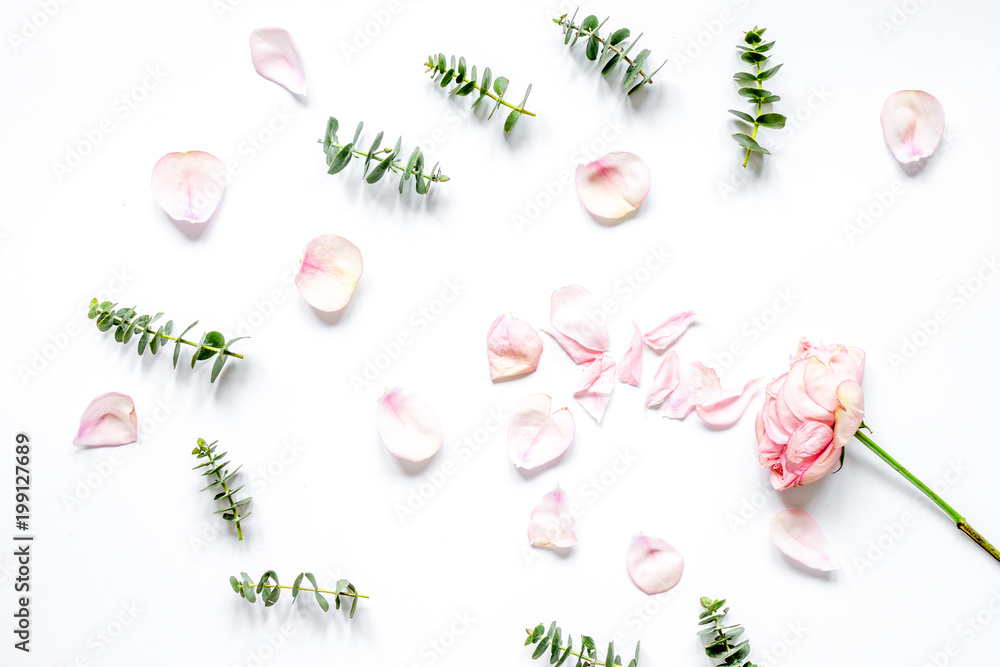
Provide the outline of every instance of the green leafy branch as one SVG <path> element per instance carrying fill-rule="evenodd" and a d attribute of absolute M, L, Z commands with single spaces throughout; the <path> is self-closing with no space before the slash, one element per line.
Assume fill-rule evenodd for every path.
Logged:
<path fill-rule="evenodd" d="M 353 619 L 359 598 L 368 598 L 369 596 L 358 593 L 353 585 L 347 579 L 340 579 L 332 590 L 319 589 L 314 575 L 308 572 L 300 573 L 292 586 L 279 585 L 277 574 L 272 570 L 267 570 L 255 585 L 246 572 L 241 572 L 242 580 L 231 575 L 230 582 L 233 590 L 250 603 L 255 603 L 258 597 L 264 602 L 265 608 L 275 604 L 279 598 L 282 589 L 291 590 L 293 604 L 301 591 L 312 592 L 320 608 L 326 613 L 331 606 L 322 593 L 334 596 L 334 603 L 336 610 L 341 608 L 341 597 L 351 598 L 349 617 Z M 304 578 L 311 584 L 313 588 L 301 587 Z"/>
<path fill-rule="evenodd" d="M 134 307 L 117 308 L 117 304 L 106 301 L 99 303 L 95 297 L 90 303 L 88 319 L 96 319 L 97 328 L 103 333 L 115 327 L 114 337 L 116 341 L 123 344 L 129 343 L 133 336 L 139 336 L 138 352 L 140 356 L 148 349 L 153 356 L 165 345 L 164 341 L 174 341 L 173 368 L 177 367 L 182 344 L 196 348 L 191 360 L 191 367 L 194 368 L 196 363 L 218 355 L 211 372 L 211 383 L 215 381 L 229 357 L 243 359 L 243 355 L 233 352 L 229 349 L 232 344 L 246 337 L 233 338 L 227 342 L 222 334 L 216 331 L 210 331 L 204 334 L 198 343 L 183 338 L 198 322 L 191 323 L 179 336 L 171 336 L 173 321 L 169 321 L 155 329 L 151 326 L 163 316 L 162 311 L 153 316 L 147 315 L 138 316 Z"/>
<path fill-rule="evenodd" d="M 611 667 L 623 665 L 621 657 L 614 652 L 614 642 L 609 643 L 604 662 L 598 661 L 598 655 L 595 641 L 590 636 L 582 635 L 580 651 L 573 651 L 573 641 L 571 636 L 567 636 L 565 647 L 562 643 L 562 632 L 554 620 L 546 633 L 545 624 L 540 624 L 532 630 L 527 630 L 528 637 L 525 641 L 525 647 L 533 643 L 535 647 L 532 658 L 537 660 L 548 653 L 550 664 L 557 666 L 563 665 L 571 656 L 577 658 L 576 667 Z M 637 642 L 634 657 L 628 662 L 628 667 L 637 667 L 641 643 Z"/>
<path fill-rule="evenodd" d="M 588 16 L 578 26 L 574 21 L 579 10 L 578 8 L 570 19 L 567 14 L 551 20 L 562 27 L 564 35 L 564 42 L 572 49 L 582 35 L 587 39 L 586 56 L 591 61 L 598 61 L 602 75 L 610 74 L 621 61 L 627 62 L 628 66 L 622 85 L 628 91 L 626 95 L 632 95 L 648 83 L 653 83 L 652 78 L 663 66 L 665 62 L 649 75 L 641 69 L 650 53 L 650 49 L 642 49 L 634 58 L 630 58 L 629 54 L 640 39 L 642 34 L 625 47 L 625 42 L 631 34 L 628 28 L 620 28 L 604 39 L 598 33 L 608 19 L 599 22 L 595 15 Z"/>
<path fill-rule="evenodd" d="M 397 141 L 394 148 L 380 148 L 383 134 L 380 130 L 367 152 L 356 148 L 364 122 L 359 122 L 351 142 L 344 144 L 338 143 L 337 132 L 340 122 L 334 117 L 330 116 L 322 142 L 328 167 L 328 174 L 335 174 L 341 171 L 355 158 L 364 160 L 363 178 L 367 183 L 372 184 L 380 180 L 387 172 L 400 173 L 399 192 L 403 193 L 405 182 L 414 177 L 416 193 L 423 195 L 428 193 L 433 182 L 446 182 L 450 179 L 440 171 L 438 162 L 427 175 L 423 171 L 425 160 L 422 152 L 419 147 L 415 148 L 405 165 L 400 161 L 401 137 Z"/>
<path fill-rule="evenodd" d="M 776 129 L 785 127 L 786 117 L 777 113 L 761 113 L 764 105 L 780 101 L 780 97 L 763 88 L 763 82 L 773 77 L 782 68 L 781 64 L 769 69 L 762 69 L 769 58 L 768 53 L 776 42 L 763 43 L 762 36 L 766 30 L 756 27 L 745 33 L 745 45 L 736 46 L 742 51 L 741 60 L 755 67 L 755 72 L 738 72 L 734 74 L 734 79 L 748 85 L 739 89 L 738 94 L 748 98 L 749 103 L 756 106 L 756 114 L 752 116 L 744 112 L 729 109 L 731 114 L 752 125 L 752 134 L 738 133 L 732 135 L 735 141 L 747 151 L 742 166 L 746 167 L 753 151 L 766 155 L 771 153 L 756 142 L 757 131 L 761 126 Z M 756 87 L 751 86 L 756 82 Z"/>
<path fill-rule="evenodd" d="M 243 540 L 241 521 L 250 516 L 250 512 L 241 515 L 239 511 L 251 501 L 250 496 L 236 502 L 234 495 L 245 487 L 241 486 L 233 489 L 229 486 L 242 466 L 238 467 L 230 472 L 227 468 L 230 462 L 221 460 L 227 455 L 227 451 L 217 455 L 217 441 L 208 445 L 204 439 L 199 438 L 196 446 L 191 452 L 199 459 L 208 459 L 192 469 L 207 468 L 202 472 L 202 476 L 215 477 L 215 481 L 200 490 L 205 491 L 217 488 L 221 489 L 213 498 L 217 501 L 225 501 L 228 505 L 214 513 L 222 515 L 223 519 L 234 523 L 236 527 L 239 541 Z"/>
<path fill-rule="evenodd" d="M 424 65 L 431 74 L 432 80 L 441 74 L 440 87 L 444 88 L 453 81 L 457 86 L 450 92 L 458 96 L 466 96 L 477 90 L 480 94 L 471 105 L 474 109 L 484 98 L 488 97 L 496 103 L 486 120 L 490 120 L 500 105 L 504 105 L 512 110 L 504 123 L 504 132 L 510 132 L 522 114 L 534 117 L 535 113 L 527 111 L 524 107 L 533 86 L 529 84 L 521 103 L 515 106 L 504 99 L 509 83 L 508 79 L 501 76 L 493 80 L 490 68 L 485 68 L 482 80 L 478 79 L 476 65 L 469 70 L 464 56 L 457 60 L 453 54 L 450 58 L 450 64 L 442 52 L 436 56 L 430 55 Z M 492 92 L 490 88 L 491 80 L 493 85 Z"/>
<path fill-rule="evenodd" d="M 727 666 L 756 667 L 752 662 L 740 663 L 750 654 L 750 647 L 748 639 L 735 644 L 738 638 L 743 634 L 745 629 L 740 625 L 723 626 L 722 621 L 730 609 L 724 608 L 725 600 L 713 600 L 704 596 L 700 601 L 704 610 L 700 615 L 699 625 L 711 626 L 698 631 L 698 635 L 710 637 L 705 649 L 706 654 L 714 660 L 721 660 L 717 667 Z"/>

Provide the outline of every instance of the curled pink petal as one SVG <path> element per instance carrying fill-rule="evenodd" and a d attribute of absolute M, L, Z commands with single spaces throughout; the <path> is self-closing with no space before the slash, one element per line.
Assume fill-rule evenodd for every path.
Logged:
<path fill-rule="evenodd" d="M 542 340 L 534 329 L 527 323 L 509 314 L 499 316 L 491 325 L 487 334 L 487 348 L 491 379 L 495 381 L 502 379 L 517 377 L 536 370 L 543 347 Z"/>
<path fill-rule="evenodd" d="M 638 386 L 640 383 L 643 357 L 643 336 L 638 326 L 633 323 L 634 329 L 634 333 L 632 341 L 626 350 L 622 360 L 618 365 L 618 378 L 620 382 L 634 386 Z"/>
<path fill-rule="evenodd" d="M 811 568 L 823 571 L 831 571 L 840 568 L 833 556 L 833 548 L 818 522 L 805 509 L 788 509 L 777 513 L 770 521 L 770 535 L 776 546 L 787 556 Z"/>
<path fill-rule="evenodd" d="M 549 462 L 563 454 L 572 442 L 575 432 L 575 422 L 572 415 L 566 407 L 550 414 L 551 398 L 547 394 L 529 394 L 516 405 L 508 423 L 508 454 L 511 461 L 518 468 L 531 469 Z"/>
<path fill-rule="evenodd" d="M 250 37 L 250 47 L 252 60 L 256 70 L 261 76 L 282 86 L 294 94 L 306 95 L 306 82 L 301 58 L 297 48 L 289 33 L 281 28 L 261 28 L 253 31 Z"/>
<path fill-rule="evenodd" d="M 608 219 L 618 219 L 638 208 L 649 192 L 651 181 L 650 170 L 646 163 L 636 155 L 628 152 L 612 152 L 593 162 L 577 167 L 575 179 L 578 195 L 585 208 L 593 215 Z"/>
<path fill-rule="evenodd" d="M 321 235 L 310 241 L 305 248 L 300 269 L 295 279 L 295 283 L 300 293 L 307 302 L 316 309 L 327 312 L 333 312 L 344 308 L 351 299 L 364 268 L 361 253 L 355 245 L 346 239 L 335 235 Z"/>
<path fill-rule="evenodd" d="M 672 351 L 665 355 L 654 377 L 653 383 L 646 396 L 645 405 L 646 409 L 658 406 L 664 402 L 669 394 L 674 391 L 680 381 L 680 367 L 678 355 Z"/>
<path fill-rule="evenodd" d="M 552 326 L 562 335 L 571 339 L 578 345 L 591 351 L 604 352 L 609 351 L 609 337 L 606 325 L 606 314 L 591 293 L 579 285 L 572 285 L 556 290 L 552 293 L 550 318 Z"/>
<path fill-rule="evenodd" d="M 883 132 L 886 143 L 895 158 L 902 163 L 914 162 L 932 155 L 943 135 L 945 123 L 943 107 L 935 97 L 923 91 L 911 90 L 903 90 L 892 94 L 886 99 L 880 117 Z"/>
<path fill-rule="evenodd" d="M 386 390 L 376 403 L 376 426 L 382 441 L 390 452 L 399 459 L 415 462 L 420 462 L 434 455 L 440 448 L 443 441 L 443 431 L 440 423 L 426 403 L 418 397 L 408 393 L 398 387 Z"/>
<path fill-rule="evenodd" d="M 557 331 L 544 329 L 542 330 L 553 338 L 557 342 L 576 364 L 590 364 L 604 353 L 600 351 L 588 348 L 583 346 L 573 339 Z"/>
<path fill-rule="evenodd" d="M 573 546 L 577 541 L 574 531 L 575 521 L 570 509 L 568 501 L 561 487 L 557 485 L 555 489 L 545 494 L 531 513 L 527 533 L 529 542 L 532 546 L 565 548 Z"/>
<path fill-rule="evenodd" d="M 154 166 L 151 178 L 151 187 L 154 198 L 161 208 L 173 219 L 197 224 L 207 222 L 216 210 L 222 198 L 229 176 L 221 160 L 211 154 L 200 151 L 189 151 L 184 153 L 176 152 L 165 154 Z"/>
<path fill-rule="evenodd" d="M 763 378 L 756 378 L 749 381 L 742 387 L 737 386 L 720 392 L 714 396 L 695 406 L 696 413 L 703 422 L 711 426 L 721 428 L 728 428 L 735 424 L 743 414 L 752 399 L 758 392 L 763 382 Z"/>
<path fill-rule="evenodd" d="M 627 565 L 630 576 L 637 587 L 648 595 L 658 594 L 669 590 L 678 584 L 683 574 L 683 558 L 677 550 L 660 538 L 646 536 L 640 533 L 631 538 L 627 553 Z"/>
<path fill-rule="evenodd" d="M 137 441 L 137 418 L 133 400 L 127 395 L 115 391 L 98 396 L 90 403 L 81 417 L 78 433 L 73 441 L 73 445 L 90 447 L 97 446 L 117 446 L 131 443 Z"/>
<path fill-rule="evenodd" d="M 586 368 L 574 392 L 574 396 L 584 409 L 600 424 L 606 407 L 615 385 L 615 372 L 616 364 L 610 354 L 604 354 Z"/>
<path fill-rule="evenodd" d="M 674 343 L 684 332 L 689 326 L 695 317 L 693 311 L 685 311 L 674 315 L 664 322 L 645 334 L 645 340 L 647 345 L 651 348 L 658 351 L 664 350 Z"/>
<path fill-rule="evenodd" d="M 683 366 L 680 370 L 680 379 L 677 385 L 666 398 L 665 416 L 674 419 L 684 419 L 695 406 L 708 401 L 721 392 L 721 384 L 716 371 L 698 362 L 694 362 Z"/>

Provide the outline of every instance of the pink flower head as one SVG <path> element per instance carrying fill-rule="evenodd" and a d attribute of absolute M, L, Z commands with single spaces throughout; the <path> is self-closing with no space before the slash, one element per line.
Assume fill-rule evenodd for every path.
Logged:
<path fill-rule="evenodd" d="M 781 490 L 813 482 L 833 471 L 839 462 L 843 448 L 860 426 L 864 416 L 864 402 L 861 384 L 864 375 L 865 353 L 860 348 L 837 345 L 814 344 L 803 337 L 790 361 L 790 370 L 768 384 L 764 405 L 755 423 L 761 466 L 771 468 L 771 482 L 774 489 Z"/>

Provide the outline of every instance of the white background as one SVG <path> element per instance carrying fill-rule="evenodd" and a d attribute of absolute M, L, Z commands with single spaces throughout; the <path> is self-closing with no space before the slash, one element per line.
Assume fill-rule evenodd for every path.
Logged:
<path fill-rule="evenodd" d="M 646 93 L 630 100 L 582 54 L 562 46 L 555 3 L 383 2 L 67 2 L 43 22 L 40 2 L 19 0 L 3 8 L 0 257 L 4 295 L 3 452 L 0 513 L 13 523 L 13 436 L 25 430 L 33 441 L 33 653 L 12 650 L 13 558 L 0 555 L 2 664 L 174 665 L 182 658 L 206 665 L 273 665 L 527 665 L 524 628 L 556 618 L 567 632 L 606 641 L 620 632 L 623 655 L 641 638 L 646 666 L 709 665 L 694 634 L 699 596 L 728 597 L 761 665 L 908 664 L 991 665 L 1000 631 L 998 565 L 869 452 L 853 444 L 840 474 L 778 496 L 757 464 L 752 422 L 759 398 L 736 427 L 722 432 L 642 414 L 642 400 L 659 358 L 647 351 L 642 388 L 619 385 L 599 426 L 571 398 L 580 371 L 547 336 L 539 371 L 521 380 L 492 385 L 483 342 L 491 320 L 507 311 L 544 327 L 552 290 L 576 282 L 615 304 L 609 325 L 616 357 L 628 343 L 633 318 L 645 328 L 690 307 L 699 318 L 674 349 L 719 367 L 725 386 L 783 372 L 800 335 L 867 349 L 866 403 L 875 438 L 928 483 L 943 482 L 945 497 L 987 537 L 1000 542 L 996 419 L 1000 281 L 984 263 L 997 251 L 996 87 L 991 80 L 998 6 L 990 2 L 836 2 L 588 3 L 583 9 L 644 34 L 653 62 L 670 61 Z M 164 355 L 140 358 L 86 321 L 85 306 L 95 294 L 232 335 L 253 330 L 218 382 L 209 384 L 210 364 L 173 371 Z M 404 154 L 417 143 L 453 178 L 426 198 L 361 183 L 359 165 L 328 177 L 318 140 L 329 116 L 404 140 Z M 577 417 L 577 438 L 559 464 L 522 476 L 507 462 L 504 427 L 475 452 L 461 442 L 531 391 L 549 393 Z M 730 75 L 741 67 L 734 46 L 754 23 L 767 27 L 781 71 L 771 82 L 790 127 L 760 133 L 775 155 L 742 171 L 728 108 L 745 108 Z M 148 184 L 153 164 L 168 151 L 204 150 L 239 165 L 215 218 L 201 229 L 173 222 L 154 204 Z M 653 188 L 638 214 L 615 227 L 597 223 L 558 178 L 607 150 L 636 151 L 652 168 Z M 441 50 L 510 78 L 512 98 L 533 82 L 530 110 L 510 136 L 424 78 L 421 62 Z M 906 87 L 930 91 L 945 105 L 949 135 L 922 173 L 905 175 L 884 146 L 877 115 L 887 94 Z M 333 318 L 311 310 L 288 280 L 307 241 L 326 232 L 346 236 L 362 250 L 366 269 L 350 306 Z M 445 445 L 428 467 L 407 471 L 384 449 L 374 430 L 374 399 L 393 384 L 408 387 L 434 408 L 446 431 Z M 272 568 L 288 583 L 304 569 L 328 584 L 345 575 L 366 595 L 354 620 L 307 604 L 250 607 L 229 589 L 228 575 Z M 189 451 L 198 437 L 218 440 L 247 471 L 254 504 L 242 544 L 215 517 Z M 767 520 L 783 507 L 806 507 L 825 529 L 845 566 L 829 577 L 806 571 L 779 554 L 768 537 Z M 143 432 L 137 445 L 80 451 L 70 444 L 85 405 L 107 390 L 133 396 Z M 628 539 L 639 530 L 667 539 L 686 556 L 685 576 L 674 592 L 650 599 L 631 584 L 623 562 Z M 289 29 L 303 54 L 310 92 L 303 101 L 253 72 L 247 47 L 251 29 L 272 25 Z M 525 548 L 529 510 L 558 482 L 581 507 L 577 545 L 567 557 Z M 370 384 L 356 391 L 350 379 L 402 332 L 413 340 Z M 54 166 L 87 142 L 105 118 L 113 128 L 61 179 Z M 424 317 L 451 280 L 460 282 L 461 295 L 431 322 Z M 590 482 L 626 453 L 631 462 L 602 493 Z M 879 196 L 889 204 L 860 235 L 845 232 L 864 208 L 879 213 Z M 429 498 L 404 521 L 397 511 L 420 487 Z M 661 248 L 671 259 L 657 272 L 641 268 Z M 914 336 L 921 349 L 903 364 L 894 358 Z M 776 318 L 768 310 L 785 290 L 793 305 Z M 931 337 L 919 333 L 938 310 L 945 320 Z M 280 114 L 293 117 L 275 136 L 264 130 Z M 744 351 L 730 363 L 721 354 L 735 341 Z M 961 301 L 954 290 L 971 282 L 975 298 Z"/>

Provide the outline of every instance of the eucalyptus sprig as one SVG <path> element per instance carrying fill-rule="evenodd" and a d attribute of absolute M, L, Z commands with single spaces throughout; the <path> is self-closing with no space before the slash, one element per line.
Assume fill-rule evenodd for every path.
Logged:
<path fill-rule="evenodd" d="M 465 57 L 460 57 L 457 62 L 454 54 L 450 58 L 450 63 L 442 52 L 436 56 L 430 55 L 424 65 L 431 74 L 432 81 L 441 75 L 439 86 L 444 88 L 453 82 L 457 85 L 450 92 L 458 96 L 466 96 L 477 90 L 479 94 L 472 104 L 474 109 L 486 96 L 496 103 L 486 120 L 490 120 L 498 108 L 503 105 L 511 109 L 504 123 L 504 131 L 509 133 L 522 115 L 535 116 L 533 112 L 527 111 L 524 107 L 532 88 L 530 83 L 520 104 L 515 106 L 504 99 L 509 83 L 508 79 L 501 76 L 493 80 L 491 69 L 486 66 L 481 82 L 478 78 L 476 65 L 468 69 Z"/>
<path fill-rule="evenodd" d="M 147 315 L 137 316 L 137 311 L 132 307 L 117 308 L 118 304 L 107 301 L 100 302 L 95 298 L 90 303 L 88 319 L 96 319 L 97 328 L 103 333 L 115 327 L 114 337 L 116 341 L 123 344 L 129 343 L 133 336 L 139 336 L 138 352 L 140 356 L 148 349 L 154 356 L 164 344 L 164 340 L 174 341 L 173 368 L 177 367 L 182 344 L 196 348 L 191 359 L 191 367 L 194 368 L 196 363 L 218 355 L 213 367 L 210 381 L 214 383 L 229 357 L 243 359 L 243 355 L 233 352 L 229 349 L 232 344 L 246 337 L 233 338 L 227 342 L 222 334 L 216 331 L 210 331 L 204 334 L 198 343 L 183 338 L 198 322 L 191 323 L 179 336 L 171 336 L 173 321 L 169 320 L 164 324 L 155 329 L 151 326 L 164 315 L 160 312 L 153 316 Z"/>
<path fill-rule="evenodd" d="M 724 607 L 726 600 L 713 600 L 704 596 L 700 601 L 701 605 L 704 610 L 700 615 L 699 626 L 710 626 L 698 631 L 699 636 L 708 636 L 709 642 L 705 648 L 706 654 L 714 660 L 721 660 L 717 667 L 725 666 L 756 667 L 751 661 L 742 662 L 750 654 L 750 647 L 748 639 L 736 644 L 737 639 L 743 635 L 745 629 L 739 624 L 724 626 L 721 622 L 730 609 Z"/>
<path fill-rule="evenodd" d="M 753 151 L 766 155 L 771 153 L 756 142 L 757 131 L 761 126 L 776 129 L 785 127 L 786 117 L 777 113 L 761 113 L 764 105 L 780 101 L 780 97 L 763 88 L 763 82 L 773 77 L 781 69 L 782 63 L 768 69 L 762 68 L 769 59 L 768 53 L 776 42 L 763 43 L 763 36 L 766 29 L 756 27 L 745 33 L 745 45 L 738 45 L 742 60 L 755 68 L 755 72 L 736 72 L 732 78 L 747 85 L 739 89 L 738 94 L 748 98 L 749 103 L 756 106 L 756 112 L 753 116 L 737 110 L 728 110 L 731 114 L 752 125 L 752 134 L 738 133 L 732 135 L 738 144 L 746 149 L 746 156 L 741 166 L 746 167 Z M 757 87 L 751 87 L 755 82 Z"/>
<path fill-rule="evenodd" d="M 562 27 L 564 35 L 564 43 L 572 48 L 581 36 L 587 38 L 586 57 L 592 61 L 598 61 L 602 75 L 609 75 L 621 61 L 628 62 L 628 67 L 621 86 L 628 90 L 627 95 L 632 95 L 648 83 L 653 83 L 652 78 L 664 65 L 665 61 L 653 73 L 647 74 L 641 69 L 650 53 L 650 49 L 642 49 L 634 58 L 630 58 L 629 54 L 643 34 L 641 34 L 626 47 L 625 42 L 631 34 L 629 29 L 621 28 L 613 32 L 606 38 L 602 38 L 599 32 L 608 19 L 600 22 L 595 15 L 588 16 L 578 25 L 574 23 L 578 10 L 567 20 L 568 13 L 551 20 Z"/>
<path fill-rule="evenodd" d="M 223 519 L 234 523 L 237 530 L 238 540 L 242 542 L 243 536 L 241 522 L 251 515 L 249 511 L 244 514 L 239 513 L 251 500 L 249 496 L 241 500 L 235 500 L 235 494 L 244 488 L 242 485 L 236 488 L 229 488 L 241 466 L 239 466 L 230 472 L 227 467 L 229 462 L 223 460 L 228 452 L 216 453 L 217 440 L 208 445 L 204 439 L 199 438 L 196 446 L 191 452 L 199 459 L 207 459 L 193 469 L 206 468 L 201 475 L 216 478 L 213 482 L 201 490 L 206 491 L 218 488 L 219 492 L 215 494 L 214 500 L 226 502 L 226 506 L 214 513 L 221 514 Z"/>
<path fill-rule="evenodd" d="M 571 657 L 577 658 L 576 667 L 612 667 L 616 665 L 623 665 L 621 657 L 614 652 L 614 642 L 610 642 L 603 662 L 599 661 L 596 643 L 591 637 L 585 635 L 581 636 L 581 648 L 577 651 L 573 651 L 573 641 L 571 636 L 567 636 L 565 647 L 562 643 L 562 631 L 554 620 L 550 625 L 547 632 L 544 624 L 540 624 L 532 630 L 526 630 L 528 636 L 525 642 L 525 647 L 533 643 L 535 647 L 532 659 L 538 659 L 547 654 L 550 663 L 558 667 L 564 664 Z M 641 643 L 637 642 L 634 657 L 628 662 L 628 667 L 637 667 Z"/>
<path fill-rule="evenodd" d="M 433 182 L 444 182 L 451 180 L 439 170 L 439 163 L 434 165 L 429 174 L 424 174 L 424 156 L 419 147 L 415 148 L 405 165 L 398 159 L 401 148 L 401 137 L 397 141 L 394 148 L 380 148 L 384 132 L 379 132 L 367 151 L 358 150 L 356 146 L 364 123 L 360 122 L 357 127 L 352 140 L 346 144 L 340 144 L 337 135 L 339 123 L 335 117 L 330 117 L 322 141 L 328 168 L 328 174 L 335 174 L 341 171 L 355 158 L 364 159 L 363 179 L 370 184 L 378 181 L 388 172 L 401 173 L 398 192 L 402 193 L 406 181 L 413 177 L 415 181 L 415 189 L 418 194 L 427 194 Z M 368 172 L 374 162 L 375 167 Z"/>
<path fill-rule="evenodd" d="M 301 591 L 313 592 L 317 603 L 324 612 L 329 611 L 330 605 L 322 593 L 333 595 L 335 608 L 341 609 L 341 596 L 352 599 L 348 617 L 353 618 L 356 611 L 359 598 L 368 598 L 369 596 L 358 593 L 353 585 L 347 579 L 340 579 L 332 591 L 318 588 L 315 576 L 310 572 L 299 573 L 292 586 L 280 585 L 275 571 L 267 570 L 255 585 L 246 572 L 241 572 L 241 580 L 231 575 L 230 583 L 234 591 L 249 602 L 254 604 L 259 596 L 266 608 L 275 604 L 279 598 L 282 589 L 291 590 L 293 604 Z M 311 584 L 312 588 L 300 586 L 304 578 Z"/>

